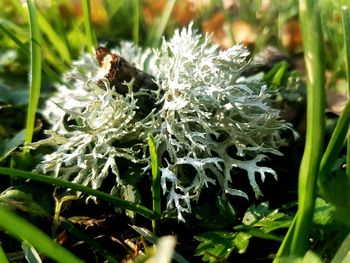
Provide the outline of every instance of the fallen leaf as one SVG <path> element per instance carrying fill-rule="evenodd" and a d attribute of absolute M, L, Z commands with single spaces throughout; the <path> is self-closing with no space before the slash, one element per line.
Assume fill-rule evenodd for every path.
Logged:
<path fill-rule="evenodd" d="M 204 1 L 181 0 L 177 0 L 172 11 L 171 17 L 179 24 L 183 26 L 187 25 L 190 21 L 195 19 L 199 12 L 203 7 L 207 1 Z M 143 13 L 146 24 L 151 25 L 153 24 L 155 19 L 159 17 L 162 14 L 167 2 L 166 0 L 146 0 L 143 5 Z"/>
<path fill-rule="evenodd" d="M 247 47 L 248 46 L 255 43 L 257 36 L 256 32 L 254 31 L 252 27 L 248 22 L 241 20 L 237 20 L 232 23 L 232 29 L 234 37 L 236 43 L 241 43 L 245 46 Z"/>
<path fill-rule="evenodd" d="M 108 17 L 107 12 L 104 5 L 103 0 L 90 0 L 91 16 L 91 20 L 94 25 L 101 25 L 99 26 L 105 25 L 108 21 Z M 73 0 L 72 3 L 72 9 L 73 13 L 77 16 L 82 16 L 82 1 L 80 0 Z"/>
<path fill-rule="evenodd" d="M 282 46 L 287 49 L 290 53 L 294 53 L 301 49 L 302 45 L 302 39 L 300 27 L 299 22 L 295 19 L 291 19 L 284 24 L 282 28 L 282 37 L 281 35 Z"/>
<path fill-rule="evenodd" d="M 223 12 L 216 12 L 210 19 L 206 21 L 202 24 L 202 31 L 205 33 L 212 34 L 213 39 L 214 43 L 218 44 L 220 47 L 225 49 L 231 47 L 229 46 L 233 46 L 231 41 L 227 35 L 224 30 L 225 17 Z"/>
<path fill-rule="evenodd" d="M 202 27 L 202 31 L 206 33 L 213 33 L 213 41 L 217 44 L 222 48 L 230 48 L 233 44 L 231 40 L 224 27 L 225 23 L 225 16 L 223 12 L 217 12 L 208 20 L 203 23 Z M 248 22 L 241 20 L 237 20 L 231 23 L 231 28 L 234 38 L 235 43 L 241 43 L 246 47 L 256 42 L 257 35 L 255 31 L 254 31 L 252 27 Z"/>
<path fill-rule="evenodd" d="M 155 18 L 159 16 L 162 12 L 166 4 L 166 1 L 164 0 L 145 0 L 143 6 L 143 17 L 146 23 L 146 24 L 151 25 L 153 24 Z"/>

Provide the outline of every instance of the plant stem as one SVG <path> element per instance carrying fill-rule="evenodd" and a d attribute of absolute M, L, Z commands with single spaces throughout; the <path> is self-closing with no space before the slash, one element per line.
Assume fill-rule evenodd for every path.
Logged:
<path fill-rule="evenodd" d="M 322 158 L 320 166 L 319 179 L 320 183 L 327 183 L 327 176 L 330 172 L 341 150 L 346 137 L 349 130 L 350 120 L 350 102 L 348 102 L 345 107 L 341 115 L 338 120 L 335 128 L 332 134 L 332 136 L 329 142 L 325 152 Z"/>
<path fill-rule="evenodd" d="M 37 11 L 38 18 L 38 22 L 42 32 L 46 35 L 48 39 L 51 43 L 53 48 L 55 48 L 60 56 L 59 60 L 63 62 L 63 61 L 69 64 L 71 63 L 71 59 L 69 51 L 67 46 L 65 42 L 56 32 L 44 15 Z"/>
<path fill-rule="evenodd" d="M 317 177 L 319 170 L 322 152 L 324 133 L 325 88 L 325 74 L 323 57 L 324 53 L 323 46 L 323 40 L 320 19 L 319 5 L 317 0 L 299 0 L 299 14 L 301 25 L 303 41 L 304 56 L 307 72 L 307 109 L 306 142 L 303 156 L 300 168 L 298 186 L 298 202 L 299 204 L 294 232 L 291 244 L 290 254 L 301 258 L 306 253 L 309 235 L 312 223 L 317 189 Z"/>
<path fill-rule="evenodd" d="M 86 38 L 88 42 L 88 47 L 87 47 L 89 52 L 92 52 L 96 42 L 94 34 L 92 30 L 91 21 L 91 11 L 90 0 L 82 0 L 82 8 L 83 12 L 84 24 L 86 36 Z"/>
<path fill-rule="evenodd" d="M 276 263 L 282 262 L 279 259 L 285 256 L 289 255 L 290 251 L 291 245 L 292 240 L 295 229 L 295 225 L 298 213 L 294 217 L 292 222 L 287 232 L 286 236 L 285 236 L 281 245 L 277 253 L 273 262 Z"/>
<path fill-rule="evenodd" d="M 140 12 L 140 0 L 134 0 L 133 4 L 134 8 L 133 21 L 133 41 L 135 45 L 138 45 L 139 43 L 139 30 Z"/>
<path fill-rule="evenodd" d="M 10 263 L 9 262 L 7 258 L 6 255 L 1 246 L 0 244 L 0 262 L 6 263 Z"/>
<path fill-rule="evenodd" d="M 79 263 L 84 262 L 79 259 L 70 252 L 53 241 L 52 239 L 39 229 L 29 223 L 25 220 L 13 213 L 8 211 L 4 207 L 0 207 L 0 228 L 6 231 L 20 240 L 24 240 L 43 253 L 57 262 L 66 263 Z"/>
<path fill-rule="evenodd" d="M 35 181 L 41 182 L 46 184 L 60 186 L 60 187 L 69 188 L 73 190 L 82 192 L 89 195 L 95 196 L 99 199 L 105 201 L 114 205 L 121 208 L 136 212 L 145 217 L 149 219 L 153 219 L 157 218 L 151 210 L 139 204 L 137 204 L 127 201 L 121 199 L 100 191 L 95 190 L 89 187 L 83 186 L 82 185 L 65 181 L 64 180 L 42 175 L 31 172 L 5 167 L 0 167 L 0 175 L 6 175 L 28 179 Z"/>
<path fill-rule="evenodd" d="M 25 145 L 32 143 L 32 139 L 34 128 L 35 120 L 35 116 L 38 104 L 40 94 L 41 82 L 42 56 L 41 53 L 41 45 L 40 32 L 37 19 L 36 9 L 32 0 L 27 0 L 28 7 L 30 20 L 30 49 L 31 57 L 30 74 L 29 72 L 30 80 L 29 101 L 28 108 L 26 124 L 25 141 Z M 23 153 L 29 152 L 29 148 L 25 147 Z"/>
<path fill-rule="evenodd" d="M 161 213 L 161 204 L 160 183 L 160 173 L 158 159 L 157 150 L 156 145 L 152 136 L 153 135 L 149 135 L 148 138 L 148 142 L 151 160 L 152 166 L 152 193 L 153 213 L 158 217 L 160 217 Z M 157 223 L 156 219 L 151 221 L 153 222 L 152 223 L 153 233 L 156 234 L 156 227 Z"/>
<path fill-rule="evenodd" d="M 348 96 L 350 100 L 350 12 L 349 7 L 345 6 L 342 9 L 342 20 L 343 24 L 344 44 L 346 52 L 346 62 L 348 90 Z M 348 131 L 347 140 L 347 150 L 346 163 L 347 165 L 346 170 L 346 174 L 349 179 L 350 179 L 350 134 Z"/>
<path fill-rule="evenodd" d="M 29 48 L 18 39 L 15 34 L 14 34 L 5 26 L 0 23 L 0 30 L 4 32 L 12 41 L 16 43 L 16 44 L 19 48 L 25 55 L 29 57 L 31 56 Z M 43 71 L 54 81 L 59 83 L 63 83 L 63 82 L 60 76 L 54 71 L 44 63 L 42 66 Z"/>
<path fill-rule="evenodd" d="M 159 43 L 163 34 L 170 17 L 172 11 L 174 7 L 176 0 L 168 0 L 166 5 L 162 13 L 162 15 L 160 21 L 157 25 L 154 25 L 151 31 L 150 37 L 147 42 L 148 42 L 149 45 L 153 46 L 157 46 Z"/>

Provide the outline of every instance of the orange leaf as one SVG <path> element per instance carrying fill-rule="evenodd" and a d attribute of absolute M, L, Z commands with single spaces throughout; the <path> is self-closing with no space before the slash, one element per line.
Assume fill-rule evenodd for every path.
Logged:
<path fill-rule="evenodd" d="M 232 29 L 234 37 L 236 43 L 242 43 L 244 46 L 248 47 L 247 46 L 252 44 L 255 43 L 257 36 L 256 32 L 252 29 L 251 25 L 245 21 L 241 20 L 237 20 L 232 23 Z"/>
<path fill-rule="evenodd" d="M 299 22 L 295 19 L 291 19 L 293 20 L 289 20 L 286 24 L 285 23 L 282 29 L 282 46 L 288 50 L 289 52 L 293 53 L 299 49 L 301 48 L 302 43 L 302 39 L 300 27 Z"/>

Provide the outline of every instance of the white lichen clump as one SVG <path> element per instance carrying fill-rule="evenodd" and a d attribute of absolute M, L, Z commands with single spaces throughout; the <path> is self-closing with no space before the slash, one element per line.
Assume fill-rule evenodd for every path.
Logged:
<path fill-rule="evenodd" d="M 262 194 L 254 177 L 260 175 L 263 182 L 266 173 L 277 175 L 271 168 L 259 166 L 259 162 L 266 158 L 266 154 L 280 154 L 277 148 L 285 143 L 280 137 L 280 131 L 290 126 L 279 118 L 279 111 L 269 106 L 269 97 L 265 86 L 259 79 L 242 77 L 242 73 L 249 65 L 249 52 L 239 44 L 223 52 L 212 45 L 208 36 L 202 36 L 190 27 L 176 32 L 170 41 L 164 40 L 159 50 L 141 52 L 140 48 L 124 43 L 117 52 L 128 61 L 148 73 L 153 75 L 159 88 L 157 91 L 149 91 L 149 96 L 158 100 L 154 105 L 138 105 L 138 96 L 146 94 L 144 89 L 132 92 L 132 82 L 128 83 L 129 92 L 124 96 L 117 94 L 105 79 L 103 88 L 97 84 L 96 73 L 98 69 L 98 62 L 91 56 L 86 55 L 76 65 L 76 70 L 69 75 L 75 79 L 72 87 L 63 87 L 59 94 L 52 99 L 45 112 L 54 125 L 49 133 L 52 137 L 37 144 L 52 143 L 57 145 L 56 151 L 44 157 L 36 170 L 96 188 L 100 187 L 104 178 L 113 174 L 116 179 L 116 186 L 121 186 L 125 183 L 118 167 L 120 161 L 124 160 L 149 170 L 149 157 L 147 153 L 147 134 L 153 134 L 158 147 L 158 154 L 161 160 L 161 183 L 163 194 L 167 196 L 167 207 L 169 211 L 176 209 L 179 220 L 184 220 L 183 212 L 191 213 L 191 202 L 198 199 L 203 188 L 209 187 L 213 184 L 219 184 L 223 194 L 237 195 L 248 198 L 247 194 L 231 185 L 239 174 L 246 174 L 257 198 Z M 147 116 L 139 118 L 136 112 L 143 111 L 142 107 L 152 107 Z M 77 124 L 67 127 L 64 114 Z M 148 61 L 148 69 L 144 66 Z"/>

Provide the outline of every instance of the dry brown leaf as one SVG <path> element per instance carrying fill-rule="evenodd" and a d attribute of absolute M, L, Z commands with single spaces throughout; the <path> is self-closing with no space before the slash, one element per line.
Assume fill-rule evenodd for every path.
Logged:
<path fill-rule="evenodd" d="M 232 23 L 232 29 L 234 37 L 236 43 L 241 43 L 245 46 L 247 47 L 248 46 L 255 43 L 257 36 L 256 32 L 254 31 L 252 27 L 248 22 L 241 20 L 237 20 Z"/>
<path fill-rule="evenodd" d="M 290 53 L 293 53 L 301 49 L 302 45 L 302 37 L 299 23 L 296 19 L 292 19 L 285 23 L 282 29 L 282 39 L 281 39 L 283 47 L 287 49 Z"/>
<path fill-rule="evenodd" d="M 183 26 L 188 24 L 190 21 L 195 19 L 199 12 L 201 6 L 193 0 L 177 0 L 172 11 L 171 17 L 178 23 Z M 143 13 L 146 24 L 151 25 L 154 23 L 154 19 L 158 18 L 162 13 L 167 3 L 167 0 L 145 0 L 143 6 Z"/>
<path fill-rule="evenodd" d="M 180 0 L 182 1 L 177 1 L 177 2 L 174 7 L 172 14 L 172 16 L 179 24 L 183 26 L 187 25 L 190 21 L 195 19 L 196 13 L 195 7 L 193 3 L 189 1 L 185 0 Z"/>
<path fill-rule="evenodd" d="M 108 21 L 108 17 L 107 12 L 104 6 L 103 0 L 90 0 L 91 8 L 91 19 L 93 24 L 96 25 L 101 25 L 99 26 L 105 25 Z M 82 1 L 80 0 L 73 0 L 72 2 L 73 14 L 77 16 L 82 16 L 82 4 L 81 6 Z"/>
<path fill-rule="evenodd" d="M 224 29 L 225 20 L 225 16 L 223 12 L 218 12 L 213 15 L 210 19 L 203 23 L 202 28 L 203 32 L 208 33 L 213 33 L 213 39 L 215 43 L 219 45 L 223 48 L 228 48 L 232 46 L 232 42 L 227 34 Z M 236 43 L 241 43 L 245 46 L 248 46 L 256 42 L 257 35 L 250 24 L 245 21 L 241 20 L 237 20 L 233 22 L 231 27 L 235 42 Z"/>
<path fill-rule="evenodd" d="M 206 33 L 213 34 L 213 41 L 217 44 L 222 48 L 228 48 L 233 45 L 232 44 L 229 38 L 226 34 L 224 30 L 225 17 L 223 12 L 216 12 L 210 19 L 206 21 L 202 24 L 202 31 Z"/>
<path fill-rule="evenodd" d="M 166 1 L 164 0 L 145 0 L 143 6 L 143 16 L 146 23 L 146 24 L 150 25 L 153 24 L 155 18 L 159 16 L 162 12 L 166 4 Z"/>
<path fill-rule="evenodd" d="M 77 224 L 85 227 L 85 229 L 88 229 L 90 227 L 99 227 L 107 220 L 105 219 L 97 219 L 91 218 L 87 216 L 75 216 L 70 218 L 69 217 L 69 221 L 75 224 Z"/>

